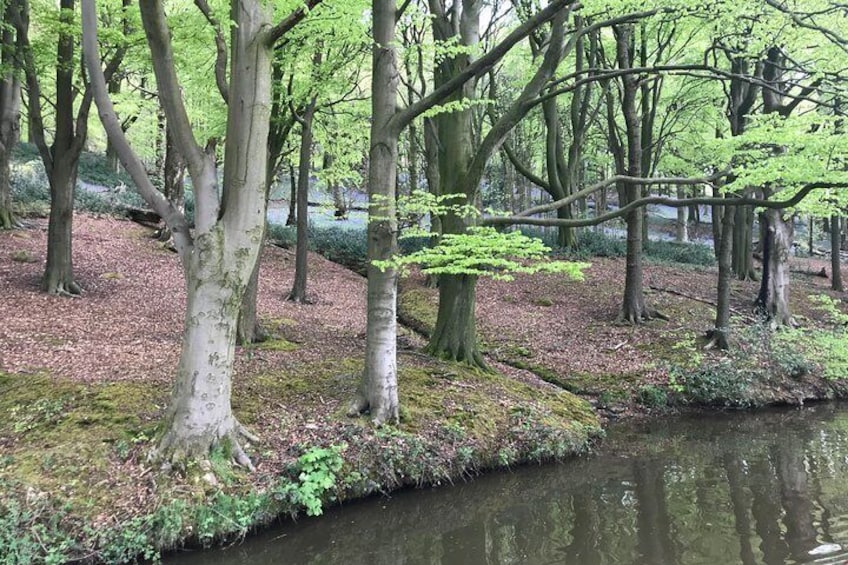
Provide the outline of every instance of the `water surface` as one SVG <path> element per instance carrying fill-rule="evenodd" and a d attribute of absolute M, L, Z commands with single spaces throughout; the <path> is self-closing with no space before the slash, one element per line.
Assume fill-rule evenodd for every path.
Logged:
<path fill-rule="evenodd" d="M 181 554 L 167 561 L 176 565 L 213 564 L 442 564 L 446 565 L 505 564 L 711 564 L 848 563 L 848 404 L 830 404 L 795 410 L 693 416 L 612 428 L 604 445 L 591 456 L 558 465 L 522 467 L 446 488 L 408 491 L 330 509 L 324 516 L 287 523 L 226 549 Z"/>

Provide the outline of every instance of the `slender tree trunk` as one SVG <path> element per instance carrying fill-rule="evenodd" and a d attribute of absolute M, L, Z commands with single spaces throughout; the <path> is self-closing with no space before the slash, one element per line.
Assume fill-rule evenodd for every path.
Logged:
<path fill-rule="evenodd" d="M 370 409 L 371 419 L 378 425 L 388 422 L 398 422 L 399 408 L 397 381 L 396 301 L 397 297 L 397 273 L 392 269 L 381 270 L 373 265 L 373 260 L 385 260 L 395 255 L 397 248 L 397 227 L 395 201 L 399 133 L 394 128 L 390 121 L 396 110 L 398 82 L 398 71 L 395 47 L 396 0 L 372 0 L 373 35 L 372 58 L 372 113 L 369 158 L 369 199 L 373 213 L 369 213 L 367 282 L 368 294 L 366 349 L 365 368 L 358 392 L 349 409 L 349 414 L 354 415 Z"/>
<path fill-rule="evenodd" d="M 713 216 L 713 222 L 722 222 L 721 233 L 718 249 L 718 274 L 716 315 L 714 328 L 708 333 L 709 341 L 706 348 L 729 349 L 730 315 L 730 281 L 732 276 L 731 261 L 731 250 L 733 238 L 733 232 L 735 225 L 735 211 L 730 207 L 718 207 L 713 208 L 723 210 L 720 216 Z"/>
<path fill-rule="evenodd" d="M 830 217 L 831 258 L 831 267 L 832 273 L 831 284 L 831 288 L 836 291 L 843 292 L 843 286 L 841 272 L 840 241 L 840 224 L 839 215 L 835 214 Z"/>
<path fill-rule="evenodd" d="M 307 287 L 308 251 L 308 207 L 309 185 L 312 157 L 313 122 L 316 106 L 316 101 L 314 97 L 306 108 L 302 117 L 302 129 L 299 162 L 297 197 L 297 235 L 294 284 L 292 289 L 288 296 L 288 300 L 303 304 L 307 303 L 306 291 Z"/>
<path fill-rule="evenodd" d="M 119 173 L 120 167 L 119 158 L 113 144 L 107 138 L 106 153 L 105 153 L 107 168 L 112 172 Z M 121 90 L 121 81 L 119 77 L 114 77 L 109 83 L 109 94 L 118 94 Z"/>
<path fill-rule="evenodd" d="M 677 208 L 676 237 L 676 241 L 679 242 L 684 243 L 689 241 L 688 224 L 688 207 L 683 206 Z M 679 185 L 677 188 L 677 198 L 681 199 L 685 198 L 685 192 L 683 186 Z"/>
<path fill-rule="evenodd" d="M 297 226 L 297 207 L 298 181 L 296 171 L 294 166 L 290 164 L 289 167 L 290 194 L 288 216 L 286 222 L 286 226 Z"/>

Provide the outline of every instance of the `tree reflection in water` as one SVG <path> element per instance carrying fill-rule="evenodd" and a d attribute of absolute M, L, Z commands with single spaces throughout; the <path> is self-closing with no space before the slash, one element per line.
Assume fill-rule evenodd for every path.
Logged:
<path fill-rule="evenodd" d="M 689 417 L 613 429 L 597 454 L 565 464 L 522 468 L 486 476 L 470 483 L 435 490 L 409 491 L 329 510 L 324 517 L 287 524 L 228 549 L 178 554 L 165 561 L 179 565 L 246 563 L 475 565 L 480 564 L 676 564 L 757 563 L 843 562 L 848 556 L 848 412 L 845 405 L 823 405 L 799 410 Z"/>

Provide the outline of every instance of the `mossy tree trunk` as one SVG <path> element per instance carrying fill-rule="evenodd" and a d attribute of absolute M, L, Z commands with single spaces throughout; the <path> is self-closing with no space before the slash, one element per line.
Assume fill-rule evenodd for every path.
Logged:
<path fill-rule="evenodd" d="M 718 244 L 718 267 L 717 300 L 716 314 L 714 328 L 708 332 L 708 342 L 704 348 L 710 349 L 714 348 L 723 350 L 729 348 L 730 303 L 730 283 L 732 275 L 731 252 L 735 222 L 735 214 L 733 208 L 727 206 L 721 207 L 716 206 L 715 209 L 721 210 L 721 214 L 713 217 L 714 222 L 721 222 L 721 234 Z"/>
<path fill-rule="evenodd" d="M 10 26 L 4 26 L 0 32 L 0 112 L 0 229 L 12 229 L 20 225 L 13 211 L 11 192 L 11 154 L 20 137 L 20 119 L 21 85 L 17 72 L 20 68 L 18 51 L 22 44 L 15 36 L 15 29 Z M 4 11 L 4 22 L 12 21 L 13 16 L 12 11 L 20 9 L 18 3 L 10 1 L 6 3 Z"/>
<path fill-rule="evenodd" d="M 833 214 L 830 219 L 831 258 L 831 268 L 832 272 L 831 289 L 839 292 L 843 292 L 843 285 L 841 273 L 840 240 L 841 233 L 840 228 L 840 216 L 837 214 Z"/>
<path fill-rule="evenodd" d="M 475 314 L 477 277 L 469 275 L 441 275 L 439 286 L 439 305 L 436 325 L 427 349 L 430 354 L 445 359 L 462 362 L 481 367 L 486 366 L 478 346 Z"/>
<path fill-rule="evenodd" d="M 765 222 L 766 234 L 763 247 L 763 271 L 760 289 L 755 304 L 756 308 L 773 327 L 793 325 L 792 317 L 789 303 L 789 255 L 792 243 L 792 219 L 784 220 L 781 210 L 769 209 L 762 216 Z"/>
<path fill-rule="evenodd" d="M 233 2 L 231 69 L 222 197 L 218 196 L 215 152 L 198 147 L 182 99 L 173 59 L 169 30 L 162 1 L 143 2 L 140 7 L 161 99 L 181 154 L 185 159 L 192 178 L 196 198 L 195 231 L 190 231 L 184 215 L 156 190 L 122 132 L 97 61 L 96 14 L 93 0 L 83 0 L 85 54 L 103 124 L 144 198 L 169 224 L 185 271 L 188 301 L 181 359 L 163 434 L 156 451 L 157 457 L 180 465 L 186 458 L 205 457 L 215 448 L 228 449 L 237 462 L 253 468 L 239 442 L 240 435 L 250 437 L 234 417 L 231 407 L 231 384 L 237 320 L 240 302 L 257 261 L 265 227 L 266 175 L 271 89 L 271 61 L 274 43 L 307 14 L 301 6 L 278 26 L 272 26 L 267 8 L 257 1 Z"/>

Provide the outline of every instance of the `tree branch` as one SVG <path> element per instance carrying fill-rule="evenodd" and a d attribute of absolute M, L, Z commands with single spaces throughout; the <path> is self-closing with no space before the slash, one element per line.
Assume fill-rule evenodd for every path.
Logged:
<path fill-rule="evenodd" d="M 574 9 L 580 5 L 576 0 L 552 0 L 550 4 L 520 25 L 510 33 L 499 43 L 489 51 L 473 62 L 463 71 L 452 78 L 423 98 L 396 113 L 389 121 L 396 132 L 400 132 L 413 120 L 427 110 L 441 102 L 470 79 L 482 76 L 515 45 L 529 35 L 533 30 L 552 19 L 559 11 L 570 5 L 570 9 Z"/>
<path fill-rule="evenodd" d="M 228 56 L 227 45 L 219 22 L 214 16 L 206 0 L 194 0 L 194 3 L 204 16 L 207 21 L 212 27 L 215 33 L 216 55 L 215 69 L 216 85 L 225 103 L 228 103 L 228 96 L 227 65 Z"/>
<path fill-rule="evenodd" d="M 303 20 L 307 16 L 309 12 L 322 2 L 322 0 L 308 0 L 305 6 L 302 6 L 290 14 L 270 30 L 267 39 L 269 45 L 273 45 L 281 38 Z"/>
<path fill-rule="evenodd" d="M 185 266 L 193 243 L 186 219 L 152 184 L 142 163 L 129 144 L 108 93 L 106 77 L 100 67 L 97 34 L 97 20 L 95 0 L 82 0 L 83 40 L 83 53 L 90 77 L 90 88 L 98 108 L 101 121 L 125 168 L 132 178 L 139 192 L 145 200 L 164 220 L 173 233 L 175 245 Z"/>
<path fill-rule="evenodd" d="M 743 206 L 750 206 L 774 209 L 782 209 L 792 207 L 798 204 L 813 190 L 827 188 L 848 188 L 848 183 L 837 183 L 817 182 L 805 185 L 792 197 L 786 200 L 778 201 L 744 197 L 699 197 L 683 199 L 676 199 L 665 197 L 646 197 L 635 200 L 618 209 L 594 218 L 576 219 L 542 218 L 533 218 L 520 215 L 501 217 L 488 216 L 481 220 L 481 225 L 493 226 L 498 225 L 520 225 L 582 227 L 598 225 L 609 220 L 624 216 L 635 209 L 648 205 L 654 204 L 663 205 L 675 208 L 694 205 Z M 661 181 L 672 179 L 649 179 L 639 178 L 626 181 L 635 184 L 656 184 Z M 705 179 L 687 179 L 691 181 Z"/>

